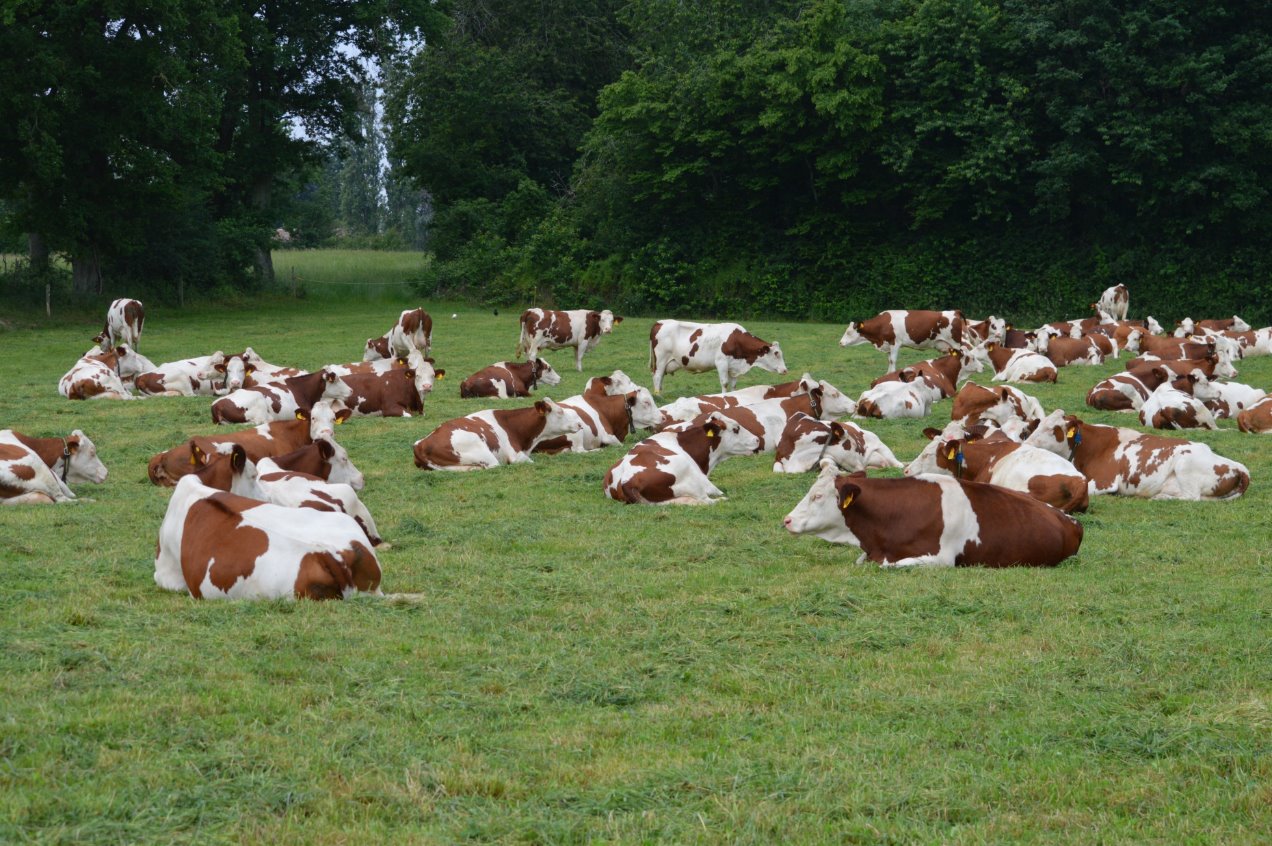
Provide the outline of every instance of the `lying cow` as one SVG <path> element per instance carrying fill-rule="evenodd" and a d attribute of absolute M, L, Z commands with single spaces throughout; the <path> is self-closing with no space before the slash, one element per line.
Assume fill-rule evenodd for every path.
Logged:
<path fill-rule="evenodd" d="M 901 381 L 886 381 L 862 393 L 856 403 L 856 415 L 860 417 L 885 419 L 916 418 L 927 416 L 937 398 L 934 391 L 912 373 L 903 372 Z"/>
<path fill-rule="evenodd" d="M 300 376 L 308 375 L 308 371 L 295 367 L 276 365 L 266 361 L 251 347 L 247 347 L 244 352 L 236 356 L 227 356 L 227 369 L 232 374 L 227 376 L 227 383 L 232 378 L 233 368 L 232 359 L 241 360 L 246 375 L 241 387 L 259 387 L 271 385 L 280 385 L 288 379 Z"/>
<path fill-rule="evenodd" d="M 423 308 L 402 310 L 394 326 L 386 333 L 378 338 L 367 339 L 364 349 L 364 361 L 369 361 L 399 357 L 406 358 L 412 350 L 420 350 L 424 356 L 429 356 L 431 349 L 432 318 Z"/>
<path fill-rule="evenodd" d="M 705 422 L 711 414 L 717 414 L 728 420 L 736 422 L 757 437 L 759 444 L 757 452 L 774 452 L 790 418 L 800 413 L 824 420 L 831 420 L 850 412 L 856 404 L 836 391 L 837 397 L 828 399 L 819 385 L 814 385 L 809 391 L 784 398 L 775 398 L 745 405 L 704 413 L 689 423 L 674 424 L 666 429 L 673 430 Z"/>
<path fill-rule="evenodd" d="M 813 534 L 831 542 L 855 545 L 863 551 L 858 561 L 869 559 L 885 567 L 932 566 L 1055 566 L 1078 551 L 1084 531 L 1075 519 L 1024 494 L 996 486 L 931 474 L 910 478 L 870 479 L 863 473 L 840 475 L 833 462 L 823 462 L 821 473 L 801 502 L 783 519 L 784 527 L 793 534 Z"/>
<path fill-rule="evenodd" d="M 1272 398 L 1259 401 L 1252 406 L 1241 411 L 1236 415 L 1239 431 L 1246 433 L 1272 433 Z"/>
<path fill-rule="evenodd" d="M 1102 364 L 1104 360 L 1104 355 L 1099 344 L 1093 340 L 1093 336 L 1084 336 L 1079 338 L 1061 337 L 1049 338 L 1043 335 L 1039 351 L 1044 355 L 1057 367 L 1073 365 L 1087 365 L 1092 366 Z M 1110 339 L 1101 336 L 1106 345 Z"/>
<path fill-rule="evenodd" d="M 59 393 L 66 398 L 75 400 L 98 399 L 135 399 L 125 384 L 125 380 L 154 368 L 153 363 L 141 357 L 127 346 L 122 345 L 110 350 L 93 349 L 87 352 L 76 363 L 59 381 Z"/>
<path fill-rule="evenodd" d="M 65 438 L 37 438 L 6 429 L 0 431 L 0 505 L 32 504 L 75 500 L 75 495 L 67 484 L 83 482 L 101 484 L 109 473 L 98 457 L 95 444 L 78 428 Z"/>
<path fill-rule="evenodd" d="M 816 380 L 808 373 L 804 373 L 801 379 L 775 385 L 758 385 L 729 392 L 685 397 L 666 405 L 661 408 L 665 423 L 690 421 L 704 413 L 753 404 L 771 399 L 782 399 L 809 392 L 818 387 L 822 393 L 822 404 L 829 409 L 845 409 L 836 413 L 845 414 L 853 413 L 856 404 L 838 389 L 824 380 Z"/>
<path fill-rule="evenodd" d="M 149 371 L 138 374 L 135 378 L 134 385 L 141 394 L 160 396 L 212 396 L 226 393 L 243 386 L 245 375 L 244 366 L 240 358 L 232 359 L 231 369 L 227 372 L 227 360 L 225 354 L 218 350 L 213 354 L 160 364 Z"/>
<path fill-rule="evenodd" d="M 1164 368 L 1177 376 L 1185 376 L 1191 373 L 1199 373 L 1210 378 L 1233 378 L 1238 374 L 1231 362 L 1217 355 L 1212 354 L 1202 359 L 1172 360 L 1161 359 L 1154 356 L 1140 356 L 1129 361 L 1126 366 L 1126 372 L 1139 376 L 1142 372 L 1156 368 Z"/>
<path fill-rule="evenodd" d="M 351 394 L 350 386 L 333 372 L 324 369 L 314 373 L 288 378 L 280 385 L 265 385 L 237 390 L 214 402 L 211 408 L 211 416 L 214 423 L 242 423 L 259 424 L 277 420 L 287 420 L 296 416 L 297 412 L 308 412 L 317 403 L 323 400 L 337 401 L 349 398 Z"/>
<path fill-rule="evenodd" d="M 1265 390 L 1241 383 L 1229 382 L 1210 382 L 1210 388 L 1218 395 L 1204 400 L 1207 407 L 1219 418 L 1235 418 L 1244 410 L 1255 406 L 1268 396 Z"/>
<path fill-rule="evenodd" d="M 1190 318 L 1185 318 L 1177 323 L 1173 336 L 1177 338 L 1185 338 L 1207 330 L 1217 332 L 1246 332 L 1251 330 L 1250 325 L 1238 316 L 1234 314 L 1231 318 L 1219 319 L 1211 319 L 1196 321 Z"/>
<path fill-rule="evenodd" d="M 1181 390 L 1174 382 L 1164 382 L 1146 399 L 1139 410 L 1139 419 L 1142 424 L 1157 429 L 1179 429 L 1192 428 L 1219 429 L 1214 416 L 1203 400 L 1216 400 L 1219 395 L 1210 385 L 1206 377 L 1190 374 L 1179 381 L 1189 384 L 1190 391 Z"/>
<path fill-rule="evenodd" d="M 664 320 L 653 323 L 650 334 L 650 369 L 653 375 L 653 392 L 660 395 L 663 376 L 682 369 L 691 372 L 717 371 L 722 392 L 733 390 L 739 377 L 755 367 L 784 375 L 787 371 L 779 342 L 769 343 L 747 332 L 741 325 L 734 323 L 705 324 L 674 320 Z"/>
<path fill-rule="evenodd" d="M 1037 399 L 1011 386 L 986 387 L 970 381 L 964 384 L 954 399 L 950 419 L 960 421 L 969 426 L 983 419 L 1002 424 L 1013 417 L 1029 422 L 1042 418 L 1045 412 Z"/>
<path fill-rule="evenodd" d="M 964 432 L 959 424 L 951 424 L 955 431 L 944 433 L 932 427 L 923 432 L 932 442 L 904 469 L 907 476 L 942 472 L 969 481 L 987 483 L 1022 492 L 1065 512 L 1086 511 L 1089 500 L 1086 478 L 1066 459 L 1040 448 L 1016 442 L 1001 432 L 993 432 L 983 436 Z"/>
<path fill-rule="evenodd" d="M 1105 290 L 1097 302 L 1092 304 L 1091 308 L 1102 318 L 1113 320 L 1125 320 L 1129 305 L 1129 291 L 1125 285 L 1119 284 Z"/>
<path fill-rule="evenodd" d="M 930 389 L 934 401 L 951 397 L 956 393 L 958 383 L 973 373 L 982 372 L 991 361 L 988 350 L 995 348 L 994 343 L 952 351 L 947 354 L 911 365 L 898 371 L 888 373 L 872 381 L 871 388 L 888 381 L 900 381 L 920 383 Z"/>
<path fill-rule="evenodd" d="M 560 376 L 545 359 L 533 358 L 526 363 L 503 361 L 483 368 L 460 383 L 460 398 L 474 398 L 481 397 L 496 398 L 527 397 L 540 385 L 554 386 L 560 384 Z"/>
<path fill-rule="evenodd" d="M 789 419 L 779 439 L 775 454 L 774 473 L 803 473 L 818 467 L 822 459 L 828 459 L 844 470 L 850 471 L 865 470 L 869 468 L 899 468 L 903 466 L 888 447 L 875 434 L 851 423 L 821 420 L 799 411 Z"/>
<path fill-rule="evenodd" d="M 703 421 L 687 424 L 678 431 L 664 431 L 638 443 L 607 471 L 604 482 L 605 493 L 611 499 L 627 504 L 712 504 L 726 497 L 709 479 L 710 472 L 720 462 L 729 457 L 754 453 L 760 446 L 760 439 L 737 423 L 713 411 Z"/>
<path fill-rule="evenodd" d="M 579 431 L 584 426 L 578 415 L 563 409 L 550 399 L 544 399 L 527 408 L 484 410 L 442 424 L 425 437 L 415 442 L 413 449 L 416 466 L 422 469 L 461 471 L 487 469 L 504 464 L 531 463 L 530 453 L 540 441 Z"/>
<path fill-rule="evenodd" d="M 332 599 L 345 598 L 358 591 L 378 593 L 382 572 L 361 526 L 348 514 L 278 506 L 224 492 L 201 484 L 196 476 L 186 476 L 176 486 L 160 529 L 155 566 L 155 583 L 163 589 L 189 592 L 194 598 L 268 599 L 289 598 Z"/>
<path fill-rule="evenodd" d="M 423 397 L 432 391 L 437 378 L 444 376 L 445 370 L 434 369 L 430 359 L 424 359 L 418 351 L 412 351 L 408 359 L 413 364 L 406 368 L 393 368 L 381 373 L 356 373 L 340 378 L 349 389 L 349 395 L 343 399 L 344 405 L 356 416 L 408 417 L 424 414 Z"/>
<path fill-rule="evenodd" d="M 992 380 L 1008 382 L 1045 382 L 1056 383 L 1058 375 L 1056 365 L 1046 356 L 1027 348 L 1010 348 L 988 345 L 987 350 L 988 357 L 995 374 Z"/>
<path fill-rule="evenodd" d="M 535 452 L 555 453 L 567 450 L 578 452 L 591 451 L 623 443 L 628 434 L 634 434 L 638 428 L 651 429 L 661 425 L 663 418 L 648 389 L 642 387 L 624 394 L 609 394 L 602 388 L 589 390 L 558 403 L 562 408 L 577 415 L 582 425 L 577 432 L 541 441 L 533 448 Z"/>
<path fill-rule="evenodd" d="M 144 325 L 145 314 L 143 304 L 139 301 L 131 299 L 117 299 L 109 306 L 103 331 L 93 340 L 107 348 L 122 344 L 137 348 Z"/>
<path fill-rule="evenodd" d="M 1068 458 L 1087 479 L 1090 495 L 1116 494 L 1155 499 L 1229 499 L 1243 495 L 1249 484 L 1249 472 L 1243 465 L 1217 455 L 1205 444 L 1141 433 L 1131 429 L 1087 423 L 1058 410 L 1045 417 L 1025 442 Z"/>
<path fill-rule="evenodd" d="M 615 325 L 622 322 L 623 318 L 615 315 L 609 310 L 547 310 L 539 308 L 530 308 L 520 316 L 520 335 L 515 355 L 517 358 L 524 354 L 531 363 L 536 360 L 541 349 L 558 349 L 571 347 L 575 349 L 576 369 L 581 372 L 581 362 L 584 355 L 598 344 L 602 336 L 610 333 Z"/>
<path fill-rule="evenodd" d="M 850 322 L 839 342 L 841 347 L 869 343 L 888 355 L 887 371 L 896 371 L 899 352 L 902 347 L 921 349 L 934 349 L 944 352 L 963 348 L 965 336 L 965 321 L 960 311 L 888 310 L 859 324 Z"/>
<path fill-rule="evenodd" d="M 1176 375 L 1166 367 L 1145 367 L 1135 371 L 1116 374 L 1096 384 L 1088 393 L 1085 400 L 1087 405 L 1096 409 L 1110 411 L 1138 411 L 1144 403 L 1161 384 L 1171 381 Z"/>

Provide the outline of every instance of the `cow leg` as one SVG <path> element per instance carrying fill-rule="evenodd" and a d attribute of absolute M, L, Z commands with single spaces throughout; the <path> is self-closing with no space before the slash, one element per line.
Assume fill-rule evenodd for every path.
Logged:
<path fill-rule="evenodd" d="M 582 370 L 582 359 L 587 348 L 586 346 L 586 342 L 581 342 L 575 347 L 576 351 L 576 370 L 580 373 Z"/>
<path fill-rule="evenodd" d="M 53 504 L 55 501 L 53 497 L 41 492 L 29 492 L 0 500 L 0 504 L 5 506 L 14 505 L 37 504 Z"/>
<path fill-rule="evenodd" d="M 717 371 L 721 387 L 721 392 L 733 390 L 736 383 L 736 376 L 732 376 L 729 370 L 728 361 L 727 357 L 720 353 L 717 365 Z"/>
<path fill-rule="evenodd" d="M 953 563 L 933 555 L 926 555 L 900 559 L 894 562 L 885 561 L 880 563 L 880 568 L 934 567 L 954 567 Z"/>
<path fill-rule="evenodd" d="M 653 384 L 653 394 L 661 394 L 661 385 L 665 374 L 668 361 L 662 356 L 658 356 L 656 360 L 652 378 Z"/>
<path fill-rule="evenodd" d="M 886 344 L 881 348 L 889 357 L 888 366 L 884 373 L 897 371 L 900 345 L 892 345 Z"/>

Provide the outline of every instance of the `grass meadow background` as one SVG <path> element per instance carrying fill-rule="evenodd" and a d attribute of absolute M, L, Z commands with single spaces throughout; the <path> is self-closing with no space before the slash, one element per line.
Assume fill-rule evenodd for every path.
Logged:
<path fill-rule="evenodd" d="M 430 301 L 437 361 L 448 370 L 418 419 L 354 419 L 336 432 L 368 479 L 362 495 L 392 548 L 380 554 L 386 591 L 421 592 L 422 603 L 198 602 L 153 585 L 153 550 L 169 493 L 146 482 L 147 458 L 197 433 L 213 433 L 206 398 L 74 403 L 57 396 L 56 383 L 101 327 L 101 315 L 4 314 L 17 328 L 0 333 L 0 425 L 39 435 L 90 434 L 111 474 L 104 486 L 77 485 L 81 504 L 0 510 L 0 842 L 21 843 L 679 842 L 684 843 L 1254 843 L 1272 833 L 1272 518 L 1272 439 L 1223 430 L 1193 436 L 1252 469 L 1250 493 L 1233 503 L 1171 503 L 1104 497 L 1093 500 L 1081 553 L 1055 570 L 886 572 L 856 561 L 858 550 L 785 534 L 780 522 L 814 478 L 772 474 L 770 456 L 728 460 L 712 476 L 731 499 L 708 509 L 623 506 L 605 499 L 600 482 L 619 451 L 540 458 L 533 464 L 467 474 L 423 473 L 412 465 L 411 444 L 441 422 L 500 401 L 458 399 L 461 378 L 514 352 L 518 315 Z M 157 362 L 251 345 L 270 361 L 312 367 L 359 358 L 365 338 L 384 332 L 409 300 L 389 294 L 314 295 L 150 309 L 141 351 Z M 839 349 L 840 325 L 750 322 L 756 334 L 781 341 L 789 363 L 855 394 L 884 369 L 884 356 L 868 348 Z M 574 373 L 566 351 L 548 355 L 564 377 L 553 398 L 578 393 L 587 377 L 620 368 L 647 385 L 648 318 L 628 317 Z M 1088 420 L 1131 425 L 1130 416 L 1081 411 L 1086 388 L 1120 366 L 1063 369 L 1060 383 L 1033 391 L 1047 406 L 1079 411 Z M 906 461 L 922 447 L 921 429 L 948 418 L 948 400 L 928 420 L 866 422 Z M 716 390 L 713 374 L 669 376 L 664 399 Z M 1241 380 L 1272 389 L 1272 358 L 1243 362 Z M 328 273 L 378 283 L 411 273 L 406 268 Z M 323 272 L 325 253 L 281 253 L 276 266 L 303 255 L 310 280 Z M 756 371 L 743 384 L 784 379 Z"/>

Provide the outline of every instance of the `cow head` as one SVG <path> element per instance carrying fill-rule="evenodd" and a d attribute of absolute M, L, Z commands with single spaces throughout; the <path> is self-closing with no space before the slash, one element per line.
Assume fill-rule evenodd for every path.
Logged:
<path fill-rule="evenodd" d="M 421 399 L 435 388 L 435 381 L 444 377 L 446 371 L 435 367 L 433 358 L 425 358 L 422 352 L 417 349 L 412 349 L 408 354 L 406 360 L 407 370 Z"/>
<path fill-rule="evenodd" d="M 922 451 L 904 469 L 904 475 L 913 476 L 923 474 L 944 472 L 938 461 L 938 452 L 946 441 L 958 439 L 964 437 L 966 430 L 960 421 L 951 421 L 943 430 L 930 427 L 924 429 L 923 434 L 929 441 Z"/>
<path fill-rule="evenodd" d="M 711 412 L 700 425 L 710 447 L 712 466 L 726 457 L 758 453 L 762 447 L 761 439 L 735 421 L 717 412 Z"/>
<path fill-rule="evenodd" d="M 861 495 L 861 487 L 855 482 L 865 477 L 864 472 L 841 476 L 834 462 L 823 459 L 818 476 L 800 503 L 784 517 L 783 526 L 793 534 L 813 534 L 828 541 L 860 546 L 860 542 L 847 525 L 845 513 Z"/>
<path fill-rule="evenodd" d="M 570 435 L 581 431 L 584 425 L 577 413 L 569 409 L 564 408 L 549 398 L 535 401 L 534 407 L 544 419 L 544 427 L 539 439 L 544 440 L 562 435 Z"/>
<path fill-rule="evenodd" d="M 640 387 L 626 394 L 626 402 L 632 425 L 638 428 L 653 429 L 662 426 L 662 414 L 656 404 L 650 391 L 646 388 Z"/>
<path fill-rule="evenodd" d="M 611 332 L 615 324 L 622 322 L 623 318 L 620 316 L 615 316 L 611 310 L 605 309 L 600 312 L 600 330 L 601 334 L 607 334 Z"/>
<path fill-rule="evenodd" d="M 115 348 L 118 363 L 117 370 L 119 376 L 124 379 L 155 370 L 154 363 L 127 345 L 120 345 Z"/>
<path fill-rule="evenodd" d="M 321 438 L 334 438 L 334 426 L 341 425 L 351 417 L 353 412 L 340 401 L 320 400 L 307 411 L 302 409 L 296 411 L 296 419 L 309 422 L 309 435 L 311 440 L 317 440 Z"/>
<path fill-rule="evenodd" d="M 859 325 L 855 322 L 850 322 L 847 326 L 839 342 L 840 347 L 846 347 L 859 344 L 866 343 L 866 339 L 861 336 L 859 330 Z"/>
<path fill-rule="evenodd" d="M 1149 333 L 1155 335 L 1164 335 L 1165 331 L 1158 321 L 1153 316 L 1147 316 L 1145 319 L 1145 326 Z"/>
<path fill-rule="evenodd" d="M 1196 330 L 1196 325 L 1193 319 L 1187 317 L 1176 322 L 1176 327 L 1173 333 L 1173 337 L 1182 338 L 1190 336 L 1194 334 Z"/>
<path fill-rule="evenodd" d="M 814 380 L 810 373 L 805 373 L 801 378 L 797 393 L 811 393 L 815 390 L 821 390 L 819 400 L 821 412 L 819 416 L 823 419 L 829 419 L 836 417 L 855 413 L 856 409 L 855 401 L 825 380 Z"/>
<path fill-rule="evenodd" d="M 760 353 L 753 366 L 780 374 L 787 374 L 787 369 L 779 342 L 773 342 L 761 348 Z"/>
<path fill-rule="evenodd" d="M 255 363 L 249 363 L 248 353 L 252 352 L 252 357 L 256 357 L 249 347 L 244 353 L 227 357 L 221 356 L 221 361 L 212 363 L 212 369 L 223 377 L 223 389 L 228 392 L 240 389 L 245 387 L 247 378 L 255 372 Z"/>
<path fill-rule="evenodd" d="M 365 345 L 364 350 L 363 361 L 373 361 L 390 358 L 391 356 L 388 335 L 375 338 L 368 338 Z"/>
<path fill-rule="evenodd" d="M 989 340 L 983 343 L 964 347 L 959 350 L 952 350 L 951 355 L 960 355 L 960 371 L 956 379 L 962 379 L 964 374 L 970 373 L 983 372 L 990 366 L 989 351 L 993 350 L 1003 340 L 1002 339 Z"/>
<path fill-rule="evenodd" d="M 108 476 L 108 470 L 98 457 L 95 445 L 81 430 L 76 429 L 65 440 L 64 453 L 61 460 L 66 462 L 66 482 L 102 484 Z"/>
<path fill-rule="evenodd" d="M 352 462 L 343 446 L 329 437 L 314 438 L 314 442 L 318 447 L 320 456 L 329 464 L 331 469 L 327 481 L 334 483 L 341 483 L 348 484 L 355 490 L 361 490 L 365 484 L 365 478 Z"/>
<path fill-rule="evenodd" d="M 543 358 L 539 358 L 533 363 L 535 383 L 544 385 L 553 386 L 560 384 L 561 378 L 557 371 Z"/>
<path fill-rule="evenodd" d="M 1066 458 L 1071 458 L 1073 446 L 1081 442 L 1082 420 L 1067 414 L 1061 409 L 1057 409 L 1041 419 L 1034 430 L 1023 442 L 1027 445 L 1044 449 Z"/>
<path fill-rule="evenodd" d="M 320 399 L 335 400 L 346 400 L 351 396 L 352 391 L 348 384 L 341 379 L 334 371 L 325 368 L 318 373 L 324 385 Z"/>

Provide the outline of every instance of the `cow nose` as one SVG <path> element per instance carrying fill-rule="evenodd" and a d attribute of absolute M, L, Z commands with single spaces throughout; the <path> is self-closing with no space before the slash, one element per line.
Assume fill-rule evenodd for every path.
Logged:
<path fill-rule="evenodd" d="M 783 526 L 789 531 L 791 530 L 792 520 L 791 516 L 786 516 L 783 521 Z"/>

